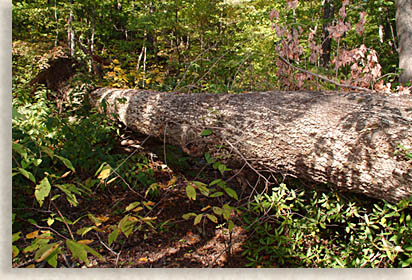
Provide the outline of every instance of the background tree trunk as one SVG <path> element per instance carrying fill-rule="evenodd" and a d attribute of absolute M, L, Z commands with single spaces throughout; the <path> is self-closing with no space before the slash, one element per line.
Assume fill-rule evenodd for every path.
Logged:
<path fill-rule="evenodd" d="M 330 182 L 341 190 L 359 192 L 377 198 L 382 198 L 392 202 L 412 196 L 412 164 L 401 155 L 396 155 L 397 145 L 409 146 L 412 142 L 411 122 L 412 118 L 412 101 L 409 96 L 389 97 L 360 93 L 280 92 L 262 92 L 239 94 L 189 94 L 165 93 L 138 90 L 101 88 L 94 91 L 91 95 L 92 103 L 96 106 L 105 100 L 107 113 L 112 117 L 114 112 L 118 119 L 128 127 L 144 134 L 154 136 L 171 144 L 179 145 L 191 156 L 202 156 L 205 151 L 214 152 L 216 145 L 223 145 L 232 156 L 241 160 L 247 159 L 252 166 L 267 168 L 272 171 L 318 182 Z M 213 133 L 208 136 L 200 136 L 205 129 L 210 129 Z"/>
<path fill-rule="evenodd" d="M 405 83 L 412 80 L 412 0 L 396 0 L 396 24 L 397 32 L 399 43 L 399 67 L 405 71 L 400 75 L 400 82 Z"/>

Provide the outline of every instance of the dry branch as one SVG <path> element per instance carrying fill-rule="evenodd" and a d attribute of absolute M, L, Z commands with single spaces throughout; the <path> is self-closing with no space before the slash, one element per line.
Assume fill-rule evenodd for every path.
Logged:
<path fill-rule="evenodd" d="M 411 122 L 412 116 L 412 100 L 410 96 L 391 97 L 368 93 L 316 92 L 258 92 L 226 95 L 210 94 L 181 94 L 125 89 L 100 88 L 92 92 L 92 101 L 96 106 L 104 100 L 107 105 L 107 113 L 111 115 L 116 114 L 118 119 L 128 127 L 143 134 L 155 136 L 171 144 L 178 145 L 191 156 L 200 156 L 207 151 L 213 151 L 217 145 L 224 145 L 231 156 L 239 158 L 239 154 L 232 151 L 229 142 L 254 167 L 266 167 L 277 172 L 319 182 L 329 182 L 344 191 L 354 191 L 393 202 L 412 196 L 412 164 L 401 155 L 396 153 L 398 145 L 408 146 L 412 144 Z M 203 129 L 211 129 L 214 134 L 207 136 L 200 136 Z"/>

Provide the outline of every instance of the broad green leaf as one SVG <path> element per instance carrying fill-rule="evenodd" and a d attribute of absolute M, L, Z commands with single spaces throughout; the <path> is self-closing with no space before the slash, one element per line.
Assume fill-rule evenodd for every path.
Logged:
<path fill-rule="evenodd" d="M 194 187 L 193 187 L 191 183 L 188 183 L 186 187 L 186 193 L 189 199 L 194 200 L 196 200 L 196 191 Z"/>
<path fill-rule="evenodd" d="M 223 175 L 225 171 L 229 171 L 232 169 L 225 167 L 227 166 L 223 164 L 219 164 L 217 168 L 220 172 L 222 175 Z"/>
<path fill-rule="evenodd" d="M 18 233 L 14 233 L 12 236 L 12 243 L 20 239 L 21 238 L 20 234 L 22 233 L 20 232 L 16 232 Z"/>
<path fill-rule="evenodd" d="M 109 167 L 105 168 L 99 173 L 99 174 L 97 178 L 103 181 L 104 180 L 110 176 L 111 172 L 111 168 Z"/>
<path fill-rule="evenodd" d="M 27 171 L 26 170 L 22 168 L 18 168 L 18 169 L 23 176 L 35 183 L 36 183 L 35 177 L 34 176 L 31 172 Z"/>
<path fill-rule="evenodd" d="M 43 203 L 45 198 L 49 195 L 51 188 L 51 186 L 49 182 L 47 177 L 46 177 L 36 186 L 35 191 L 35 196 L 41 207 Z"/>
<path fill-rule="evenodd" d="M 212 222 L 217 223 L 218 222 L 217 217 L 211 214 L 206 214 L 206 215 Z"/>
<path fill-rule="evenodd" d="M 12 119 L 15 120 L 20 119 L 22 116 L 14 106 L 12 106 Z"/>
<path fill-rule="evenodd" d="M 85 244 L 81 244 L 88 252 L 95 256 L 99 258 L 99 259 L 104 261 L 104 259 L 101 254 L 100 254 L 96 251 L 87 245 Z"/>
<path fill-rule="evenodd" d="M 43 146 L 42 145 L 41 150 L 42 152 L 46 153 L 49 157 L 53 159 L 54 155 L 54 151 L 47 147 Z"/>
<path fill-rule="evenodd" d="M 92 226 L 90 227 L 85 227 L 81 228 L 76 231 L 77 234 L 83 236 L 90 231 L 94 229 L 98 229 L 97 228 L 96 226 Z"/>
<path fill-rule="evenodd" d="M 108 242 L 109 248 L 113 242 L 117 239 L 119 232 L 120 232 L 118 228 L 117 228 L 111 232 L 108 236 Z"/>
<path fill-rule="evenodd" d="M 194 213 L 185 213 L 187 214 L 183 214 L 182 217 L 183 219 L 187 220 L 194 216 L 196 216 L 196 214 Z"/>
<path fill-rule="evenodd" d="M 214 198 L 215 197 L 219 197 L 223 195 L 223 192 L 214 192 L 216 193 L 212 193 L 209 197 Z"/>
<path fill-rule="evenodd" d="M 52 252 L 52 254 L 47 257 L 47 262 L 54 268 L 58 267 L 57 266 L 57 258 L 59 254 L 60 252 L 61 254 L 61 250 L 59 247 L 58 249 Z"/>
<path fill-rule="evenodd" d="M 199 214 L 195 217 L 194 221 L 194 225 L 198 224 L 198 222 L 199 224 L 203 216 L 203 214 Z"/>
<path fill-rule="evenodd" d="M 90 214 L 89 212 L 88 217 L 96 226 L 100 226 L 102 223 L 102 221 L 101 221 L 92 214 Z"/>
<path fill-rule="evenodd" d="M 209 195 L 209 191 L 210 191 L 207 187 L 207 185 L 201 182 L 197 181 L 193 181 L 193 184 L 195 184 L 199 190 L 203 195 L 207 196 Z"/>
<path fill-rule="evenodd" d="M 208 136 L 212 134 L 212 130 L 208 129 L 206 129 L 201 132 L 201 136 Z"/>
<path fill-rule="evenodd" d="M 71 252 L 73 256 L 73 258 L 77 258 L 83 261 L 88 265 L 89 263 L 87 256 L 87 252 L 85 248 L 82 244 L 78 244 L 77 242 L 73 240 L 67 239 L 66 242 L 67 247 Z"/>
<path fill-rule="evenodd" d="M 14 258 L 19 254 L 20 250 L 14 245 L 12 245 L 12 257 Z"/>
<path fill-rule="evenodd" d="M 12 143 L 12 150 L 13 150 L 20 154 L 23 158 L 27 158 L 27 152 L 26 148 L 22 145 L 17 143 Z"/>
<path fill-rule="evenodd" d="M 137 219 L 129 215 L 127 215 L 119 222 L 118 227 L 127 238 L 131 233 L 132 233 L 134 229 L 134 225 L 137 221 Z"/>
<path fill-rule="evenodd" d="M 71 161 L 63 157 L 56 155 L 55 156 L 55 157 L 61 160 L 65 166 L 74 172 L 75 172 L 75 169 L 72 164 Z"/>
<path fill-rule="evenodd" d="M 138 201 L 134 202 L 133 202 L 128 205 L 125 210 L 126 212 L 132 210 L 138 206 L 139 204 L 140 206 L 140 202 Z"/>
<path fill-rule="evenodd" d="M 36 159 L 32 161 L 34 162 L 33 163 L 36 167 L 40 165 L 42 161 L 42 159 Z"/>
<path fill-rule="evenodd" d="M 36 262 L 41 262 L 47 258 L 55 252 L 61 244 L 61 242 L 58 242 L 54 243 L 48 244 L 40 248 L 36 253 L 34 258 Z"/>
<path fill-rule="evenodd" d="M 216 184 L 219 186 L 221 186 L 221 187 L 226 185 L 224 181 L 221 179 L 216 179 L 212 181 L 209 185 L 210 186 L 212 186 Z"/>
<path fill-rule="evenodd" d="M 233 208 L 231 207 L 227 204 L 226 203 L 223 207 L 223 215 L 226 220 L 229 220 L 231 212 Z"/>
<path fill-rule="evenodd" d="M 212 209 L 215 214 L 218 215 L 222 215 L 223 213 L 223 209 L 218 207 L 214 206 Z"/>
<path fill-rule="evenodd" d="M 224 190 L 229 196 L 237 200 L 238 200 L 238 198 L 237 194 L 232 188 L 226 187 L 225 186 Z"/>

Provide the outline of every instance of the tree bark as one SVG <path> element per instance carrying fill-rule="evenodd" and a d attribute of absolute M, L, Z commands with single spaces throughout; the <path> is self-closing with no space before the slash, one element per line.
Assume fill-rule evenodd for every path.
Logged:
<path fill-rule="evenodd" d="M 396 153 L 399 144 L 407 147 L 412 144 L 412 101 L 410 96 L 388 97 L 363 93 L 352 93 L 336 92 L 332 93 L 310 92 L 261 92 L 238 94 L 191 94 L 167 93 L 139 90 L 102 88 L 94 91 L 91 95 L 92 102 L 96 107 L 104 101 L 107 115 L 115 116 L 128 127 L 143 134 L 154 136 L 171 144 L 180 146 L 191 156 L 202 156 L 204 152 L 214 151 L 217 145 L 224 145 L 228 154 L 241 160 L 247 159 L 252 166 L 263 167 L 275 172 L 324 183 L 331 183 L 341 190 L 363 193 L 369 196 L 395 202 L 412 195 L 412 164 L 401 154 Z M 202 137 L 200 133 L 206 129 L 212 130 L 212 135 Z"/>
<path fill-rule="evenodd" d="M 399 68 L 404 69 L 400 76 L 400 83 L 404 84 L 412 80 L 412 0 L 396 0 L 396 25 L 398 38 L 399 52 Z"/>

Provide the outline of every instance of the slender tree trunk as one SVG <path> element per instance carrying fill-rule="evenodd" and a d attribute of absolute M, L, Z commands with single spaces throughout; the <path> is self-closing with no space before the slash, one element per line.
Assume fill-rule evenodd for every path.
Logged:
<path fill-rule="evenodd" d="M 215 153 L 217 146 L 223 145 L 224 149 L 218 151 L 238 161 L 246 160 L 252 166 L 318 182 L 329 182 L 344 191 L 360 192 L 373 197 L 385 199 L 392 202 L 412 196 L 412 165 L 401 153 L 397 154 L 398 145 L 408 146 L 412 145 L 412 101 L 409 96 L 399 97 L 387 97 L 362 93 L 281 92 L 266 92 L 222 95 L 214 94 L 183 94 L 101 88 L 91 94 L 94 105 L 98 105 L 105 99 L 109 116 L 117 115 L 119 120 L 131 129 L 166 140 L 168 143 L 181 146 L 184 151 L 193 156 L 203 156 L 204 152 Z M 205 129 L 209 129 L 213 133 L 208 136 L 200 136 Z"/>
<path fill-rule="evenodd" d="M 334 17 L 334 7 L 332 3 L 331 4 L 332 0 L 325 0 L 324 4 L 323 17 L 324 22 L 323 23 L 322 29 L 323 33 L 322 44 L 322 48 L 321 63 L 324 67 L 328 66 L 330 61 L 331 45 L 332 40 L 329 36 L 329 33 L 328 28 L 330 25 Z"/>
<path fill-rule="evenodd" d="M 396 0 L 396 22 L 397 32 L 399 43 L 399 68 L 404 69 L 400 77 L 400 82 L 404 84 L 405 83 L 412 80 L 412 0 Z"/>
<path fill-rule="evenodd" d="M 75 36 L 72 24 L 73 20 L 73 7 L 74 0 L 71 0 L 70 3 L 70 9 L 68 23 L 68 46 L 70 51 L 70 55 L 73 56 L 74 56 L 75 44 Z"/>

